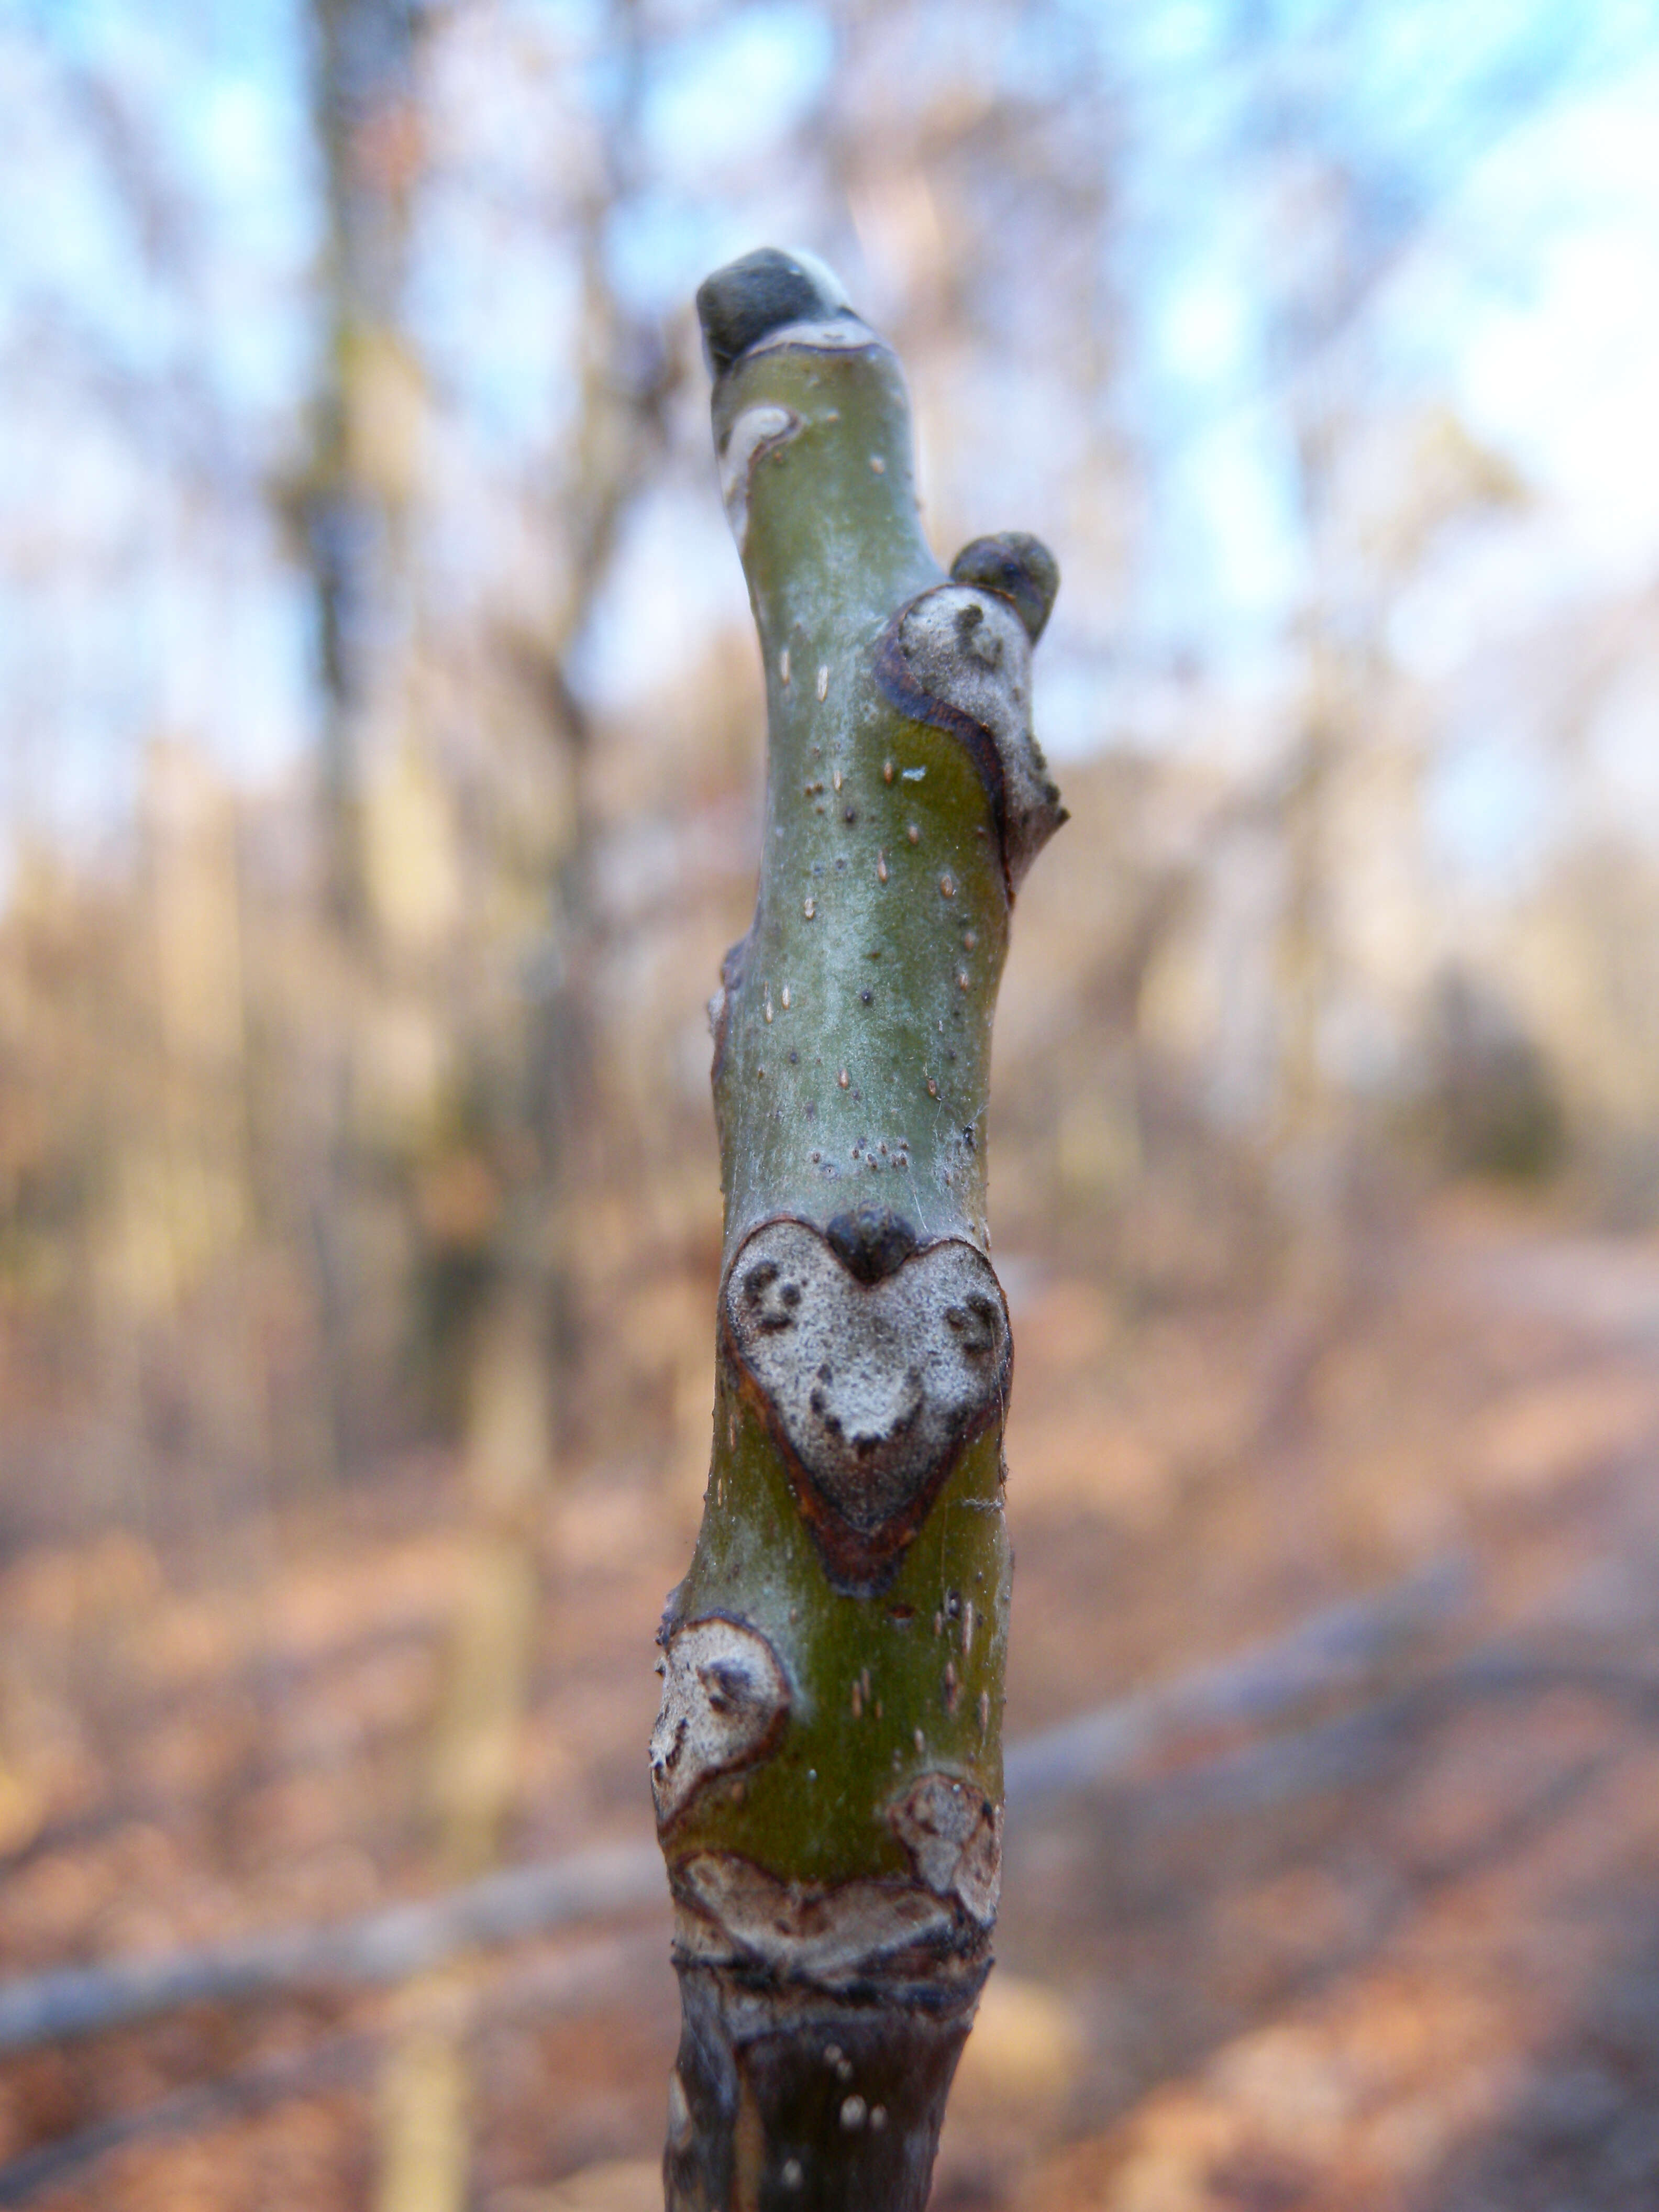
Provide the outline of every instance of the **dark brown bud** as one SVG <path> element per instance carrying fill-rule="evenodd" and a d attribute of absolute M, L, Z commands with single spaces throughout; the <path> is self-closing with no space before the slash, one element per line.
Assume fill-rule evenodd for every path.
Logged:
<path fill-rule="evenodd" d="M 710 372 L 718 378 L 751 347 L 776 330 L 794 322 L 822 322 L 852 317 L 852 310 L 834 274 L 812 256 L 768 247 L 751 252 L 709 276 L 697 290 L 696 302 Z"/>
<path fill-rule="evenodd" d="M 918 1234 L 913 1224 L 889 1207 L 869 1206 L 842 1212 L 830 1219 L 825 1230 L 827 1240 L 850 1273 L 865 1283 L 873 1283 L 895 1272 L 917 1247 Z"/>
<path fill-rule="evenodd" d="M 1060 573 L 1055 557 L 1037 538 L 1024 532 L 1007 532 L 974 540 L 957 554 L 950 571 L 954 580 L 993 592 L 1012 602 L 1033 645 L 1036 642 L 1047 623 L 1059 590 Z"/>

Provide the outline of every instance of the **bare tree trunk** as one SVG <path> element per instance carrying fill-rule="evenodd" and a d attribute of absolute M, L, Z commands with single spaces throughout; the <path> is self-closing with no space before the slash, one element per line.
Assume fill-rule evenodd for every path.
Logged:
<path fill-rule="evenodd" d="M 422 404 L 421 378 L 402 326 L 411 191 L 422 157 L 414 80 L 420 27 L 416 0 L 313 0 L 313 105 L 326 188 L 326 354 L 318 398 L 310 478 L 304 489 L 305 541 L 315 588 L 325 706 L 320 776 L 328 895 L 337 920 L 353 929 L 365 920 L 360 788 L 367 721 L 383 700 L 390 665 L 404 648 L 406 517 Z"/>
<path fill-rule="evenodd" d="M 683 2212 L 799 2207 L 910 2212 L 926 2199 L 946 2093 L 988 1966 L 1001 1863 L 1001 1710 L 1011 1564 L 1003 1516 L 1002 1431 L 1012 1351 L 1006 1304 L 987 1253 L 984 1136 L 992 1019 L 1016 885 L 1063 815 L 1030 732 L 1030 656 L 1059 580 L 1051 556 L 1024 536 L 975 541 L 945 578 L 923 540 L 915 498 L 908 404 L 897 362 L 817 264 L 766 250 L 718 272 L 699 292 L 726 503 L 747 572 L 765 665 L 771 744 L 765 843 L 756 921 L 727 959 L 712 1012 L 726 1216 L 712 1474 L 696 1554 L 662 1627 L 664 1696 L 651 1753 L 659 1826 L 674 1899 L 684 2029 L 671 2090 L 665 2197 Z"/>

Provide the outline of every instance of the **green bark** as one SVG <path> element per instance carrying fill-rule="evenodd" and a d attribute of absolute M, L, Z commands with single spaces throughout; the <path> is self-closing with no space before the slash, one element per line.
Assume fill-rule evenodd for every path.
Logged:
<path fill-rule="evenodd" d="M 664 1617 L 664 1701 L 651 1751 L 659 1827 L 675 1900 L 684 2032 L 671 2089 L 665 2194 L 671 2209 L 907 2212 L 925 2202 L 946 2092 L 989 1963 L 1001 1850 L 1000 1728 L 1011 1564 L 1003 1512 L 1002 1431 L 1012 1354 L 1006 1304 L 988 1257 L 984 1137 L 993 1012 L 1018 881 L 1063 815 L 1030 732 L 1030 654 L 1058 584 L 1052 556 L 1027 537 L 976 540 L 945 576 L 921 534 L 907 399 L 897 362 L 815 263 L 766 251 L 718 272 L 700 291 L 723 489 L 750 586 L 766 672 L 770 755 L 764 849 L 754 925 L 726 959 L 711 1012 L 726 1218 L 713 1465 L 696 1558 Z"/>

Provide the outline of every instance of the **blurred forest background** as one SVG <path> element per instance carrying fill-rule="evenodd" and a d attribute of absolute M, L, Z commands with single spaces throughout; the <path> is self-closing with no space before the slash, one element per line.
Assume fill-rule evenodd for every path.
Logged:
<path fill-rule="evenodd" d="M 0 1973 L 10 1977 L 335 1919 L 568 1849 L 644 1838 L 656 1610 L 688 1558 L 706 1468 L 720 1207 L 702 1006 L 753 899 L 763 728 L 754 639 L 717 495 L 690 295 L 710 268 L 767 241 L 822 252 L 907 363 L 935 550 L 1013 526 L 1055 548 L 1065 582 L 1038 663 L 1037 721 L 1074 817 L 1022 895 L 994 1079 L 993 1220 L 1020 1348 L 1009 1452 L 1017 1578 L 1010 1739 L 1290 1633 L 1310 1614 L 1429 1570 L 1460 1590 L 1360 1682 L 1170 1739 L 1013 1823 L 999 1967 L 947 2136 L 936 2203 L 1036 2212 L 1652 2212 L 1659 2191 L 1659 9 L 1644 0 L 9 0 L 0 10 Z M 660 1912 L 363 1990 L 214 2005 L 0 2055 L 0 2203 L 620 2212 L 650 2203 L 676 2005 Z"/>

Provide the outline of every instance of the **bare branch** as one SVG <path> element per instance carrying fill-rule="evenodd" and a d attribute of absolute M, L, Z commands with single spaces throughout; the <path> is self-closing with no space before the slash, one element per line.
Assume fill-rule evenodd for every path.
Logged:
<path fill-rule="evenodd" d="M 1011 1747 L 1004 1766 L 1008 1799 L 1012 1804 L 1126 1778 L 1153 1756 L 1166 1757 L 1182 1744 L 1222 1730 L 1274 1723 L 1316 1698 L 1358 1686 L 1407 1643 L 1443 1624 L 1470 1595 L 1474 1576 L 1467 1560 L 1452 1557 L 1374 1596 L 1347 1601 L 1303 1622 L 1286 1636 L 1250 1652 L 1103 1706 Z"/>
<path fill-rule="evenodd" d="M 247 2003 L 305 1990 L 398 1983 L 464 1950 L 502 1943 L 660 1902 L 661 1861 L 644 1844 L 599 1847 L 550 1863 L 495 1874 L 428 1901 L 386 1907 L 337 1926 L 289 1929 L 234 1942 L 98 1967 L 58 1971 L 0 1988 L 0 2052 L 94 2033 L 198 2002 Z"/>

